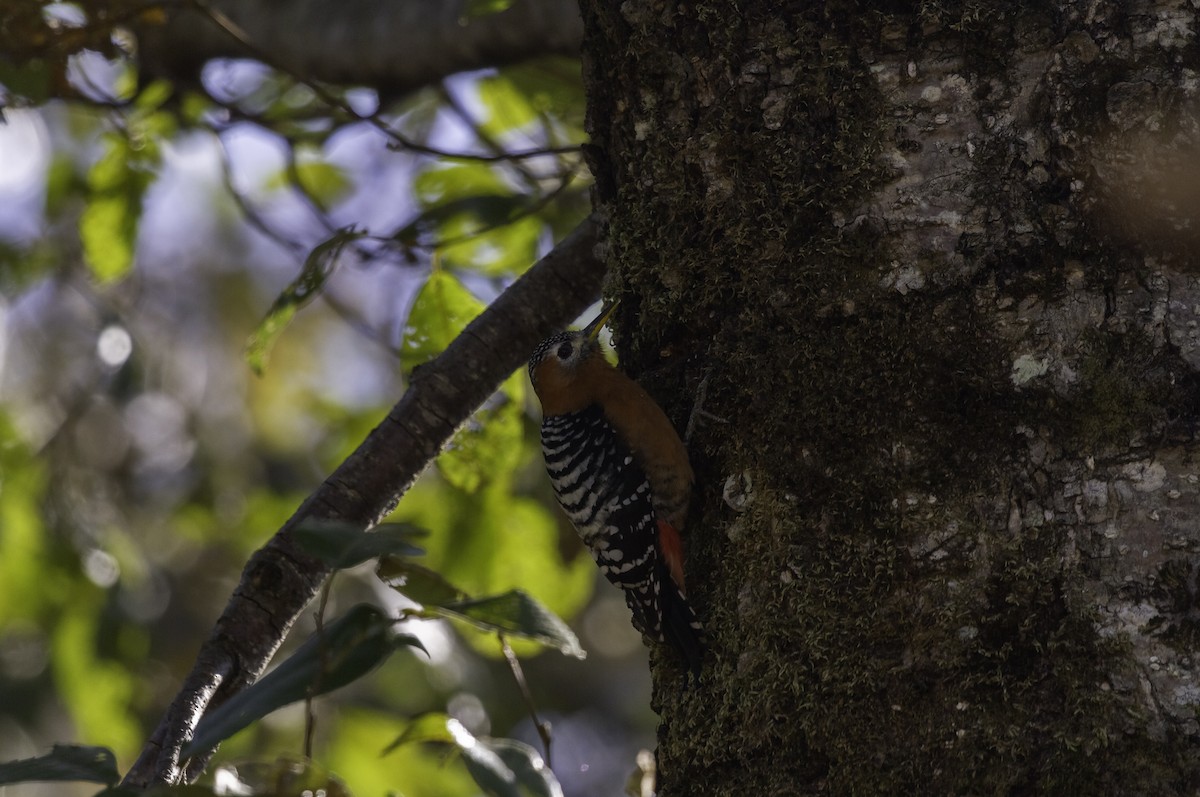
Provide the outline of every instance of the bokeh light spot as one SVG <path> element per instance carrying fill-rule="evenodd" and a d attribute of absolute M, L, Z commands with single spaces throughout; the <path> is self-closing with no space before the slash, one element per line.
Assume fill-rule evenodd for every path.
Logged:
<path fill-rule="evenodd" d="M 97 351 L 100 358 L 105 365 L 114 368 L 119 367 L 125 363 L 132 353 L 133 346 L 131 337 L 125 328 L 115 325 L 110 325 L 101 332 L 97 342 Z"/>

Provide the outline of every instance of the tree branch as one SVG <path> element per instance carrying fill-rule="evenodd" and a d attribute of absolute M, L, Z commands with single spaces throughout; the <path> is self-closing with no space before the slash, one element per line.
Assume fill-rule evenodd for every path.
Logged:
<path fill-rule="evenodd" d="M 209 5 L 232 20 L 263 53 L 313 79 L 331 83 L 368 85 L 388 94 L 402 94 L 463 71 L 515 63 L 543 54 L 578 55 L 583 27 L 575 0 L 517 0 L 502 12 L 468 17 L 466 0 L 291 0 L 285 4 L 272 0 L 214 0 Z M 171 11 L 166 24 L 145 24 L 138 28 L 141 66 L 150 75 L 194 82 L 206 60 L 222 57 L 255 57 L 204 14 L 187 6 Z"/>
<path fill-rule="evenodd" d="M 180 753 L 204 713 L 255 681 L 264 670 L 293 623 L 318 590 L 329 570 L 293 543 L 290 531 L 308 519 L 330 519 L 370 526 L 384 518 L 457 429 L 525 359 L 539 340 L 573 320 L 599 293 L 606 267 L 594 252 L 601 236 L 599 223 L 590 217 L 497 299 L 439 357 L 416 371 L 408 389 L 384 420 L 298 509 L 285 525 L 248 561 L 240 582 L 181 689 L 125 779 L 125 785 L 139 787 L 182 780 Z M 197 776 L 207 759 L 188 765 L 187 778 Z"/>

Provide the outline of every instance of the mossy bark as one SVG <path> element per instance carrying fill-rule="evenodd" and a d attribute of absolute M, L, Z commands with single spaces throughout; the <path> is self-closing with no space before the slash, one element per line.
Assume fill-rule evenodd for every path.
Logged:
<path fill-rule="evenodd" d="M 623 361 L 690 434 L 699 492 L 688 531 L 689 593 L 706 622 L 712 648 L 702 684 L 684 690 L 677 662 L 654 656 L 661 795 L 926 793 L 1185 794 L 1200 788 L 1197 661 L 1200 574 L 1200 493 L 1193 456 L 1200 400 L 1199 170 L 1194 152 L 1200 143 L 1200 24 L 1190 3 L 961 3 L 584 2 L 585 60 L 597 208 L 609 218 L 610 293 L 624 300 L 615 336 Z"/>

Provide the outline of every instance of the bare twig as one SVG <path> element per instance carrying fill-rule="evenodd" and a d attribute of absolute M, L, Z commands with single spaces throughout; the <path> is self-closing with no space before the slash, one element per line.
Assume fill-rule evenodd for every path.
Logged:
<path fill-rule="evenodd" d="M 315 730 L 315 715 L 313 709 L 313 692 L 320 687 L 320 681 L 326 672 L 328 652 L 323 643 L 319 647 L 320 660 L 319 677 L 310 687 L 305 699 L 305 725 L 303 755 L 307 759 L 312 759 L 313 738 Z M 327 578 L 321 588 L 318 608 L 314 615 L 315 631 L 319 639 L 323 634 L 325 613 L 333 582 L 336 577 L 336 570 Z"/>
<path fill-rule="evenodd" d="M 542 721 L 539 717 L 537 707 L 525 677 L 519 660 L 503 634 L 498 634 L 504 655 L 528 709 L 533 723 L 543 744 L 545 755 L 545 765 L 551 769 L 551 728 L 549 722 Z"/>

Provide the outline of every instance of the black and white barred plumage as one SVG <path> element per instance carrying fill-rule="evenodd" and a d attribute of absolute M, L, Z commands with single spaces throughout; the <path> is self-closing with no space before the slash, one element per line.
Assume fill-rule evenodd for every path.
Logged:
<path fill-rule="evenodd" d="M 635 627 L 652 640 L 666 643 L 678 651 L 692 672 L 699 674 L 703 655 L 702 628 L 683 592 L 683 551 L 680 533 L 693 477 L 685 449 L 664 413 L 639 386 L 603 359 L 594 335 L 603 316 L 582 332 L 567 332 L 549 337 L 535 351 L 529 363 L 530 378 L 543 406 L 542 441 L 546 465 L 556 497 L 606 578 L 623 590 Z"/>
<path fill-rule="evenodd" d="M 699 668 L 702 628 L 691 607 L 672 580 L 653 540 L 659 534 L 649 482 L 597 403 L 577 412 L 545 418 L 542 425 L 542 442 L 546 465 L 556 497 L 606 578 L 622 589 L 636 629 L 656 641 L 668 643 L 677 648 L 694 670 Z"/>
<path fill-rule="evenodd" d="M 649 610 L 658 603 L 661 588 L 658 559 L 654 547 L 643 543 L 658 532 L 651 500 L 649 482 L 604 416 L 600 406 L 595 404 L 579 412 L 546 418 L 542 425 L 542 440 L 547 469 L 558 501 L 592 554 L 603 575 L 611 582 L 625 590 L 627 602 L 633 612 L 635 628 L 661 642 L 662 634 L 656 611 Z"/>

